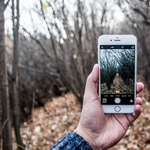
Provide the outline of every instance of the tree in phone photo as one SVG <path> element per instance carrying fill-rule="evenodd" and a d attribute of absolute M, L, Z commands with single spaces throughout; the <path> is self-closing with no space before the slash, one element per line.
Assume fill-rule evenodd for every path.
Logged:
<path fill-rule="evenodd" d="M 130 49 L 106 49 L 105 50 L 101 50 L 101 58 L 100 62 L 101 70 L 101 94 L 133 94 L 134 92 L 134 64 L 135 66 L 134 57 L 135 57 L 134 50 Z"/>
<path fill-rule="evenodd" d="M 124 80 L 125 84 L 130 84 L 128 83 L 133 82 L 134 78 L 134 69 L 133 69 L 135 64 L 134 59 L 134 51 L 132 50 L 126 50 L 128 51 L 121 52 L 120 60 L 119 63 L 118 72 L 122 79 Z"/>
<path fill-rule="evenodd" d="M 101 65 L 101 83 L 106 83 L 108 90 L 112 89 L 111 88 L 111 84 L 113 83 L 114 78 L 116 74 L 116 61 L 113 59 L 108 51 L 103 51 L 102 53 L 103 57 L 100 61 Z"/>

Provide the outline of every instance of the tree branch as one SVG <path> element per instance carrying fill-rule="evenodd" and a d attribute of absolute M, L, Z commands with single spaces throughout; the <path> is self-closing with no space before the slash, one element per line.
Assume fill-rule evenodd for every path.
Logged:
<path fill-rule="evenodd" d="M 5 11 L 10 1 L 11 0 L 8 0 L 4 6 L 4 11 Z"/>
<path fill-rule="evenodd" d="M 39 44 L 39 45 L 42 49 L 44 52 L 48 57 L 49 58 L 51 59 L 51 56 L 50 55 L 44 47 L 41 42 L 31 35 L 31 33 L 29 33 L 26 29 L 22 27 L 22 28 L 30 37 L 32 39 L 38 44 Z"/>

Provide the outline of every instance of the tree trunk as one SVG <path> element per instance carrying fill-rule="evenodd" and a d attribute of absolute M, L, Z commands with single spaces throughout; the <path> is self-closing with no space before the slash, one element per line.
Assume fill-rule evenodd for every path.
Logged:
<path fill-rule="evenodd" d="M 12 0 L 12 14 L 13 30 L 14 43 L 13 52 L 13 66 L 11 82 L 11 92 L 12 90 L 11 97 L 11 102 L 12 112 L 13 124 L 16 138 L 18 150 L 23 150 L 25 147 L 25 145 L 23 144 L 20 132 L 19 115 L 19 106 L 18 89 L 18 41 L 19 37 L 18 33 L 19 27 L 19 0 L 16 0 L 17 8 L 17 16 L 16 23 L 15 25 L 14 9 L 15 11 L 14 4 L 14 0 Z"/>
<path fill-rule="evenodd" d="M 3 150 L 12 150 L 11 130 L 9 115 L 9 103 L 8 86 L 7 74 L 6 63 L 6 57 L 5 42 L 5 38 L 4 19 L 4 0 L 0 0 L 0 83 L 1 91 L 2 109 L 2 128 L 3 146 Z"/>
<path fill-rule="evenodd" d="M 0 98 L 0 129 L 1 131 L 2 127 L 2 105 L 1 96 Z M 2 132 L 0 131 L 0 143 L 0 147 L 2 147 L 2 140 L 1 142 L 2 138 Z M 1 92 L 0 94 L 1 95 Z"/>

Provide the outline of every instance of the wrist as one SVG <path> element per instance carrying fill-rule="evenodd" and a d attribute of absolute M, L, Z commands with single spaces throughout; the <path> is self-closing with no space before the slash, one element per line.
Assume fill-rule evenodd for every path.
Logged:
<path fill-rule="evenodd" d="M 84 140 L 88 142 L 89 144 L 93 149 L 94 150 L 104 150 L 104 148 L 101 148 L 103 147 L 99 144 L 97 144 L 96 135 L 95 137 L 90 135 L 92 135 L 90 132 L 90 130 L 89 132 L 87 128 L 86 130 L 80 126 L 80 123 L 77 128 L 76 128 L 74 132 L 75 132 L 79 135 L 84 138 Z"/>

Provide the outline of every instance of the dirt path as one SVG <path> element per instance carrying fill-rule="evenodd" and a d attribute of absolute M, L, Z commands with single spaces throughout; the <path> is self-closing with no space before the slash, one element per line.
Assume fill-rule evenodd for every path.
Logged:
<path fill-rule="evenodd" d="M 127 86 L 127 84 L 126 86 L 123 80 L 119 75 L 120 74 L 116 74 L 116 75 L 111 86 L 111 88 L 112 89 L 108 90 L 106 83 L 101 84 L 102 88 L 102 89 L 101 93 L 104 94 L 117 94 L 115 93 L 120 94 L 133 94 L 134 90 L 133 92 L 134 86 L 132 85 L 134 85 L 132 81 L 128 83 L 130 84 Z"/>

